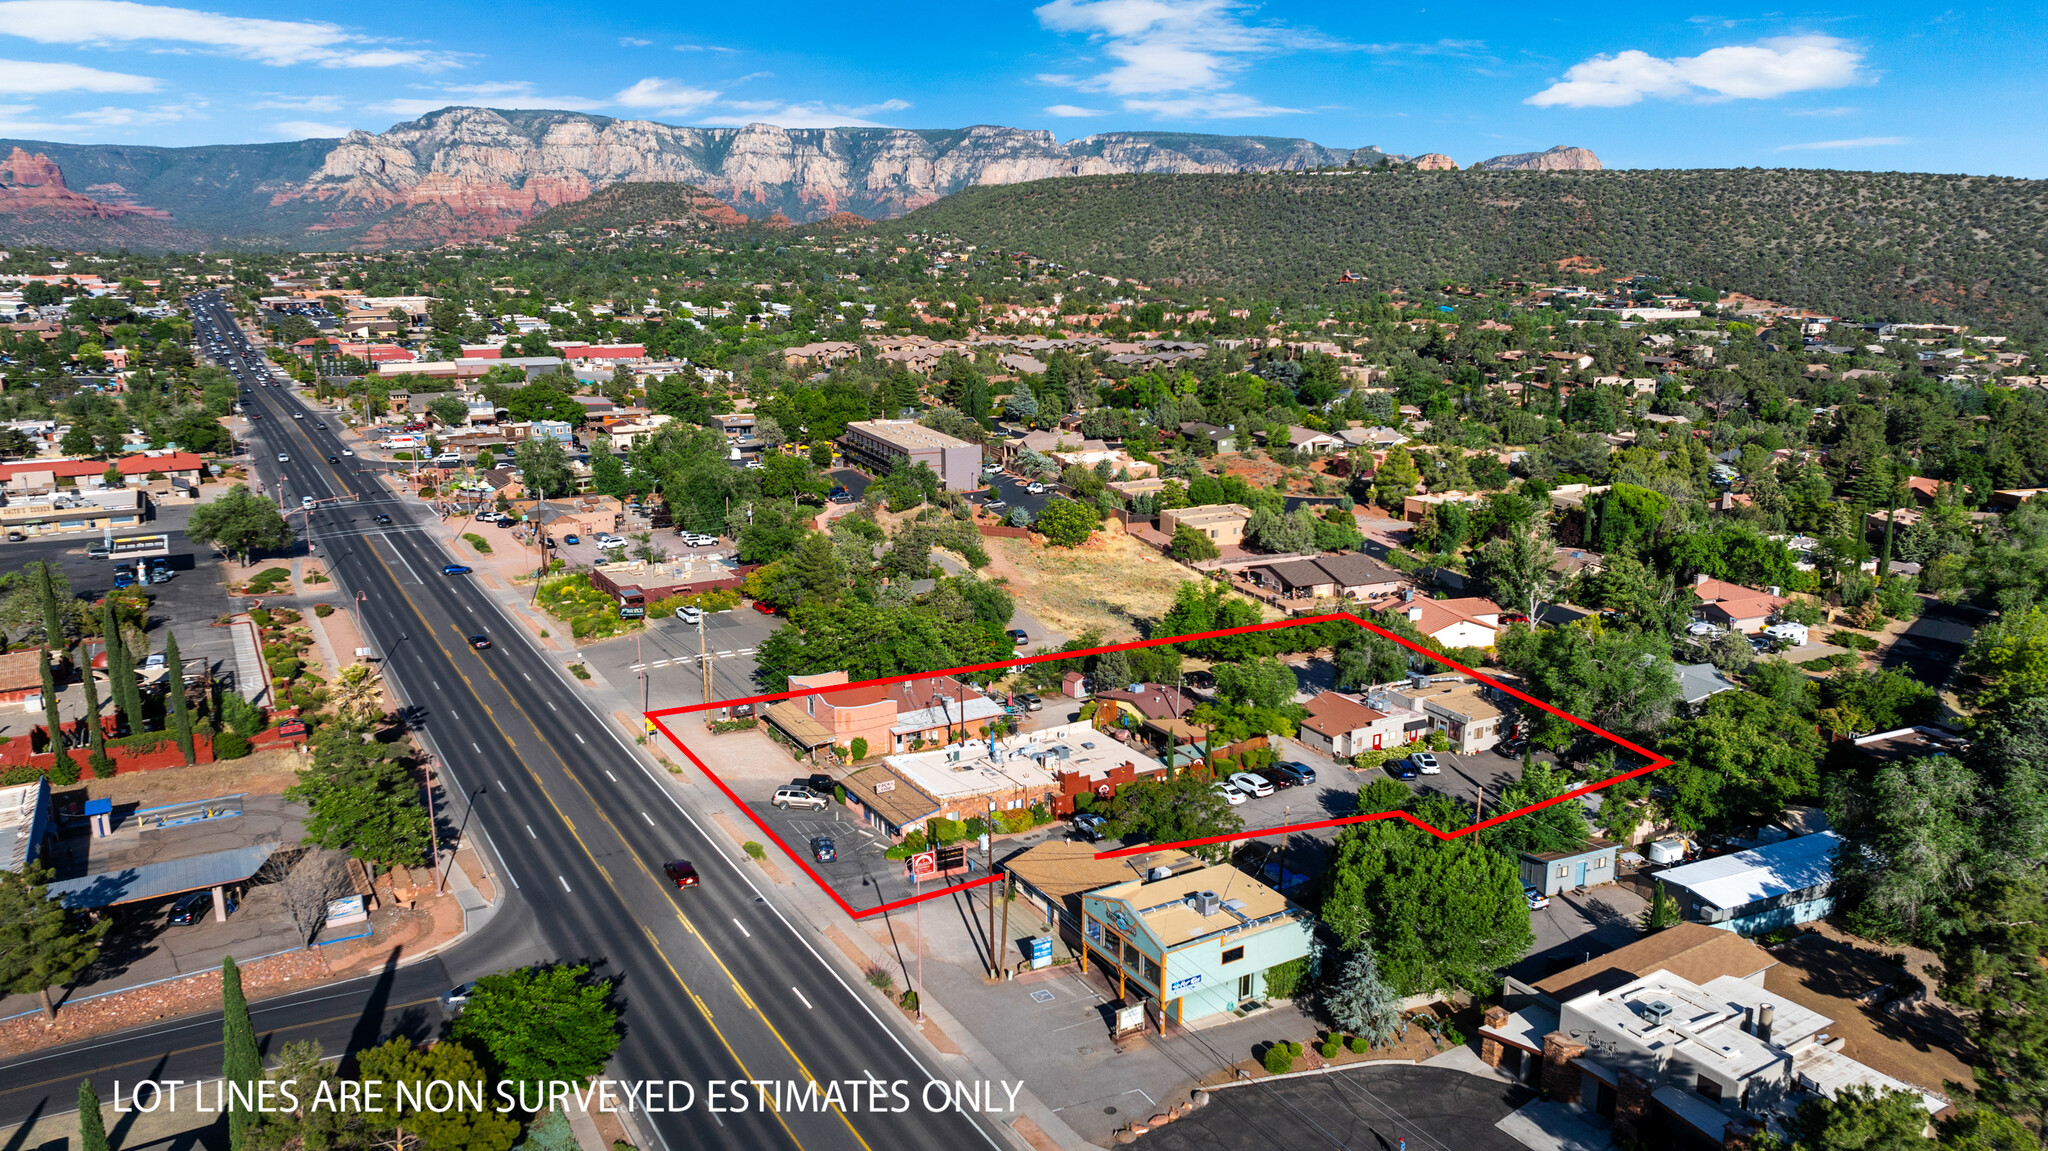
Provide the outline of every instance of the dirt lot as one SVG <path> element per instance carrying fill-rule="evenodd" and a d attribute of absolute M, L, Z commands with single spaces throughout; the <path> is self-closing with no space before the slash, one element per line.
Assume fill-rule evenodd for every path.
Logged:
<path fill-rule="evenodd" d="M 1076 549 L 1050 548 L 1027 538 L 985 538 L 992 563 L 984 575 L 1006 579 L 1021 608 L 1050 626 L 1073 636 L 1095 628 L 1113 643 L 1139 638 L 1138 619 L 1156 619 L 1171 606 L 1177 587 L 1189 577 L 1187 571 L 1143 545 L 1118 533 L 1100 533 Z"/>
<path fill-rule="evenodd" d="M 293 751 L 282 749 L 254 753 L 242 759 L 154 771 L 126 773 L 104 781 L 88 777 L 81 781 L 90 798 L 112 798 L 119 804 L 133 802 L 145 806 L 208 798 L 239 793 L 278 794 L 296 782 L 296 771 L 305 763 L 302 757 Z"/>
<path fill-rule="evenodd" d="M 1766 988 L 1833 1020 L 1827 1032 L 1847 1038 L 1844 1054 L 1885 1074 L 1942 1093 L 1946 1082 L 1973 1083 L 1968 1050 L 1956 1030 L 1957 1019 L 1938 1004 L 1924 1004 L 1899 1016 L 1859 1003 L 1858 998 L 1906 975 L 1906 970 L 1844 940 L 1813 932 L 1771 952 L 1780 963 L 1766 973 Z"/>

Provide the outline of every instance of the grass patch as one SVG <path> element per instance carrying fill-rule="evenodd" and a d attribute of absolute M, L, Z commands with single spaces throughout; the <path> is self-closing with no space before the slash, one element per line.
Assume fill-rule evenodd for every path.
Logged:
<path fill-rule="evenodd" d="M 474 533 L 464 533 L 462 538 L 481 554 L 487 555 L 492 554 L 493 550 L 488 540 L 482 536 Z"/>
<path fill-rule="evenodd" d="M 538 595 L 539 605 L 550 615 L 569 624 L 574 639 L 600 639 L 625 633 L 641 621 L 622 620 L 618 616 L 618 604 L 611 596 L 595 588 L 586 572 L 548 578 L 542 583 Z"/>

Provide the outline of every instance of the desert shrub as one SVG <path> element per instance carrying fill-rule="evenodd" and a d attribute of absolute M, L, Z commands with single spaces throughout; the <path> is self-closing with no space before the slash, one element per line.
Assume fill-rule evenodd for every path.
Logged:
<path fill-rule="evenodd" d="M 252 751 L 249 739 L 238 731 L 231 728 L 216 735 L 213 741 L 213 748 L 216 759 L 231 760 L 245 757 Z"/>

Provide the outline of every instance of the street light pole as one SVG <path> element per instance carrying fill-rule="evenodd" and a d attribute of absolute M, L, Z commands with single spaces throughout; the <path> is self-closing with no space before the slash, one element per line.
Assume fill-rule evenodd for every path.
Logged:
<path fill-rule="evenodd" d="M 989 887 L 989 942 L 990 976 L 992 981 L 1001 979 L 1001 945 L 996 935 L 996 916 L 999 884 L 991 883 Z M 992 798 L 988 803 L 988 813 L 983 840 L 985 847 L 985 865 L 989 876 L 993 877 L 993 839 L 997 806 Z"/>

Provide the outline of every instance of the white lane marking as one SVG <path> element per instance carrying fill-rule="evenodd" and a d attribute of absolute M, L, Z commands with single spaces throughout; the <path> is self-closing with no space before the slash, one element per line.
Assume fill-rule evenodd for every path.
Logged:
<path fill-rule="evenodd" d="M 733 656 L 735 653 L 730 650 L 721 650 L 716 653 L 718 657 L 725 658 Z"/>
<path fill-rule="evenodd" d="M 503 782 L 501 778 L 496 780 L 503 793 L 509 794 L 509 790 Z"/>
<path fill-rule="evenodd" d="M 656 826 L 650 816 L 646 812 L 642 811 L 643 820 L 649 823 L 650 826 Z"/>
<path fill-rule="evenodd" d="M 556 711 L 558 710 L 551 700 L 545 701 L 549 707 L 551 711 Z"/>
<path fill-rule="evenodd" d="M 468 605 L 465 605 L 467 611 L 474 615 L 474 609 Z"/>
<path fill-rule="evenodd" d="M 580 734 L 572 731 L 572 734 L 579 744 L 586 744 L 586 742 Z"/>
<path fill-rule="evenodd" d="M 606 768 L 605 773 L 612 782 L 617 783 L 618 781 L 616 776 Z"/>
<path fill-rule="evenodd" d="M 791 991 L 807 1009 L 813 1009 L 811 1004 L 796 987 L 792 986 Z"/>
<path fill-rule="evenodd" d="M 434 687 L 437 692 L 441 690 L 439 686 L 438 681 L 432 681 Z"/>
<path fill-rule="evenodd" d="M 481 755 L 481 749 L 473 740 L 472 745 L 473 749 L 477 754 Z"/>
<path fill-rule="evenodd" d="M 739 929 L 746 938 L 751 938 L 751 933 L 746 930 L 743 924 L 735 917 L 733 921 L 737 929 Z"/>
<path fill-rule="evenodd" d="M 526 824 L 525 827 L 528 831 L 531 838 L 537 840 L 537 835 L 532 828 L 530 824 Z"/>
<path fill-rule="evenodd" d="M 574 893 L 563 877 L 558 874 L 558 880 L 563 887 L 566 893 Z"/>

